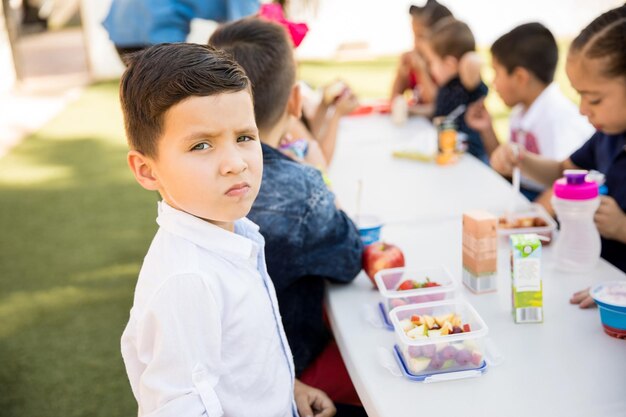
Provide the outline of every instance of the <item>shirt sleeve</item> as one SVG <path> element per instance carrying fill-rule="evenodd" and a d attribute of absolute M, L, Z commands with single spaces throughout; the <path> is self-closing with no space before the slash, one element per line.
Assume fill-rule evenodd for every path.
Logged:
<path fill-rule="evenodd" d="M 598 139 L 600 132 L 597 132 L 588 140 L 577 150 L 569 157 L 573 164 L 578 167 L 584 169 L 590 170 L 597 169 L 596 156 L 596 143 Z"/>
<path fill-rule="evenodd" d="M 468 103 L 472 103 L 485 96 L 488 94 L 488 88 L 486 84 L 482 81 L 481 81 L 477 87 L 472 91 L 468 92 L 469 99 Z"/>
<path fill-rule="evenodd" d="M 361 263 L 363 247 L 357 228 L 344 212 L 336 208 L 334 195 L 327 188 L 319 174 L 316 178 L 312 178 L 307 211 L 302 224 L 304 237 L 302 255 L 304 259 L 304 275 L 313 275 L 322 276 L 337 282 L 350 282 L 357 276 L 361 269 Z"/>
<path fill-rule="evenodd" d="M 199 274 L 182 274 L 170 278 L 153 297 L 138 327 L 136 346 L 141 357 L 147 360 L 146 367 L 140 378 L 137 396 L 140 416 L 161 417 L 196 416 L 221 417 L 223 413 L 221 405 L 214 388 L 219 380 L 221 357 L 221 322 L 219 308 L 208 284 Z"/>

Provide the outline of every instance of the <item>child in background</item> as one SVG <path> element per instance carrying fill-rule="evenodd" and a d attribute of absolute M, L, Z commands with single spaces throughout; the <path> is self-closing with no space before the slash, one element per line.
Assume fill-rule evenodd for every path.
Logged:
<path fill-rule="evenodd" d="M 336 207 L 335 197 L 327 188 L 319 171 L 286 157 L 277 148 L 293 121 L 301 116 L 301 98 L 299 85 L 295 81 L 295 62 L 292 45 L 283 27 L 257 19 L 244 19 L 218 28 L 209 40 L 212 45 L 225 50 L 244 68 L 252 82 L 256 119 L 262 141 L 264 169 L 261 189 L 249 215 L 259 226 L 265 239 L 268 270 L 274 282 L 286 334 L 293 352 L 296 374 L 301 380 L 326 392 L 336 404 L 339 417 L 351 405 L 361 405 L 337 348 L 324 321 L 323 302 L 326 279 L 346 283 L 351 282 L 361 270 L 362 245 L 357 229 L 347 215 Z M 360 406 L 356 411 L 365 412 Z"/>
<path fill-rule="evenodd" d="M 550 185 L 561 176 L 564 169 L 578 169 L 597 170 L 605 175 L 608 194 L 600 197 L 601 202 L 594 219 L 602 239 L 602 257 L 626 273 L 626 82 L 626 49 L 623 44 L 626 31 L 626 5 L 605 12 L 588 25 L 574 40 L 570 47 L 566 65 L 566 71 L 571 84 L 581 94 L 580 111 L 597 130 L 586 143 L 566 159 L 561 161 L 549 160 L 520 148 L 519 158 L 514 155 L 511 146 L 502 146 L 495 151 L 491 159 L 492 167 L 504 175 L 510 175 L 513 167 L 519 166 L 523 174 L 545 185 Z M 586 290 L 574 295 L 570 301 L 586 307 L 594 304 Z"/>
<path fill-rule="evenodd" d="M 435 104 L 434 119 L 436 123 L 442 120 L 460 106 L 466 106 L 478 100 L 487 95 L 488 89 L 480 78 L 480 65 L 475 52 L 475 40 L 470 28 L 463 22 L 447 17 L 434 26 L 426 48 L 426 53 L 431 75 L 439 87 Z M 457 125 L 457 131 L 466 135 L 467 151 L 483 162 L 488 163 L 488 157 L 498 144 L 495 138 L 486 138 L 484 143 L 480 135 L 466 124 L 463 111 L 455 121 Z"/>
<path fill-rule="evenodd" d="M 321 150 L 328 165 L 332 162 L 336 145 L 337 134 L 341 118 L 348 115 L 358 107 L 359 103 L 358 99 L 354 92 L 345 82 L 338 80 L 323 87 L 320 100 L 313 103 L 308 102 L 313 94 L 303 95 L 303 116 L 294 122 L 290 131 L 291 135 L 295 137 L 307 138 L 310 142 L 314 139 Z"/>
<path fill-rule="evenodd" d="M 530 152 L 555 160 L 561 160 L 567 157 L 593 134 L 593 127 L 577 110 L 575 104 L 568 100 L 553 81 L 558 59 L 558 48 L 552 33 L 540 23 L 529 23 L 517 27 L 499 38 L 491 47 L 492 63 L 495 73 L 493 84 L 495 89 L 506 105 L 513 108 L 510 117 L 510 142 L 518 144 Z M 484 142 L 499 142 L 494 131 L 491 118 L 484 105 L 484 100 L 479 100 L 469 106 L 465 119 L 468 126 L 478 132 Z M 550 203 L 551 189 L 522 175 L 521 182 L 521 192 L 531 201 L 536 200 L 552 213 L 552 208 Z"/>
<path fill-rule="evenodd" d="M 452 14 L 448 8 L 434 0 L 428 0 L 423 7 L 411 5 L 409 11 L 411 16 L 414 39 L 414 49 L 401 55 L 400 61 L 392 87 L 391 96 L 391 102 L 398 96 L 402 96 L 408 89 L 413 93 L 413 99 L 409 111 L 413 114 L 432 115 L 433 107 L 432 103 L 436 100 L 437 87 L 431 77 L 423 52 L 423 46 L 430 35 L 430 29 L 438 22 L 447 17 L 452 17 Z"/>
<path fill-rule="evenodd" d="M 120 95 L 129 145 L 128 163 L 137 181 L 147 190 L 158 191 L 163 200 L 159 204 L 157 221 L 159 227 L 143 263 L 137 284 L 129 321 L 122 336 L 121 349 L 132 390 L 139 407 L 138 416 L 284 416 L 313 415 L 312 407 L 321 415 L 332 416 L 335 408 L 325 394 L 294 379 L 294 369 L 291 354 L 280 319 L 274 288 L 266 270 L 263 243 L 258 227 L 245 218 L 259 190 L 263 168 L 261 148 L 255 120 L 249 81 L 241 67 L 224 54 L 209 47 L 193 44 L 160 44 L 128 57 L 128 67 L 121 80 Z"/>

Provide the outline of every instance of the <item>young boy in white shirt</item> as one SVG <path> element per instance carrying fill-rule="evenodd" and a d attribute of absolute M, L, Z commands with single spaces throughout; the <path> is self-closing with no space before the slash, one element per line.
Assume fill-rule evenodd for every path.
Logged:
<path fill-rule="evenodd" d="M 121 348 L 131 386 L 139 408 L 139 416 L 293 416 L 334 415 L 334 406 L 324 393 L 294 380 L 292 356 L 283 329 L 273 284 L 267 273 L 264 252 L 264 241 L 255 224 L 245 218 L 258 192 L 262 176 L 262 153 L 256 125 L 249 81 L 241 67 L 225 55 L 207 46 L 191 44 L 160 44 L 130 57 L 128 67 L 121 80 L 120 95 L 129 145 L 128 163 L 139 184 L 148 190 L 158 191 L 163 199 L 159 204 L 157 222 L 160 226 L 145 258 L 138 280 L 129 322 L 122 336 Z"/>
<path fill-rule="evenodd" d="M 527 151 L 555 160 L 561 160 L 566 158 L 593 134 L 594 130 L 585 117 L 580 114 L 574 103 L 565 97 L 553 80 L 558 58 L 558 48 L 552 33 L 540 23 L 527 23 L 519 26 L 500 37 L 491 47 L 492 63 L 495 72 L 494 87 L 506 105 L 512 108 L 510 119 L 510 141 L 524 147 Z M 478 131 L 483 139 L 495 140 L 495 134 L 490 117 L 484 106 L 483 100 L 469 106 L 466 116 L 468 125 Z M 543 205 L 550 211 L 550 189 L 522 175 L 521 182 L 521 191 L 526 197 Z"/>

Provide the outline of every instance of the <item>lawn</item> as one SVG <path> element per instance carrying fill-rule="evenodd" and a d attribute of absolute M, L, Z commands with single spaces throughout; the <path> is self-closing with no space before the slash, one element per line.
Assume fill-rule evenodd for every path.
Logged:
<path fill-rule="evenodd" d="M 156 228 L 155 220 L 157 195 L 143 190 L 136 184 L 125 164 L 126 147 L 117 97 L 117 81 L 90 86 L 79 99 L 39 132 L 27 138 L 0 161 L 0 359 L 0 416 L 7 417 L 87 416 L 92 417 L 132 416 L 136 414 L 136 405 L 130 390 L 119 351 L 119 338 L 127 320 L 136 278 L 144 255 Z M 339 77 L 349 81 L 361 97 L 386 97 L 393 73 L 396 59 L 386 58 L 371 62 L 350 62 L 346 63 L 306 62 L 301 65 L 298 76 L 315 87 Z M 507 111 L 493 94 L 488 101 L 500 121 L 505 120 Z M 500 131 L 505 132 L 505 124 L 499 123 Z"/>

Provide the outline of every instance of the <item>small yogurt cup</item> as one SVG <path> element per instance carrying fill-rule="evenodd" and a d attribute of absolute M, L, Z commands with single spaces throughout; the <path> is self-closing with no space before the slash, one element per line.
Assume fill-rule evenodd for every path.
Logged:
<path fill-rule="evenodd" d="M 598 306 L 603 327 L 606 333 L 613 337 L 626 339 L 626 281 L 613 281 L 602 283 L 595 286 L 589 291 Z"/>
<path fill-rule="evenodd" d="M 362 215 L 357 217 L 355 222 L 357 225 L 362 242 L 366 246 L 379 241 L 380 239 L 380 235 L 383 224 L 380 218 L 376 216 L 372 215 Z"/>

